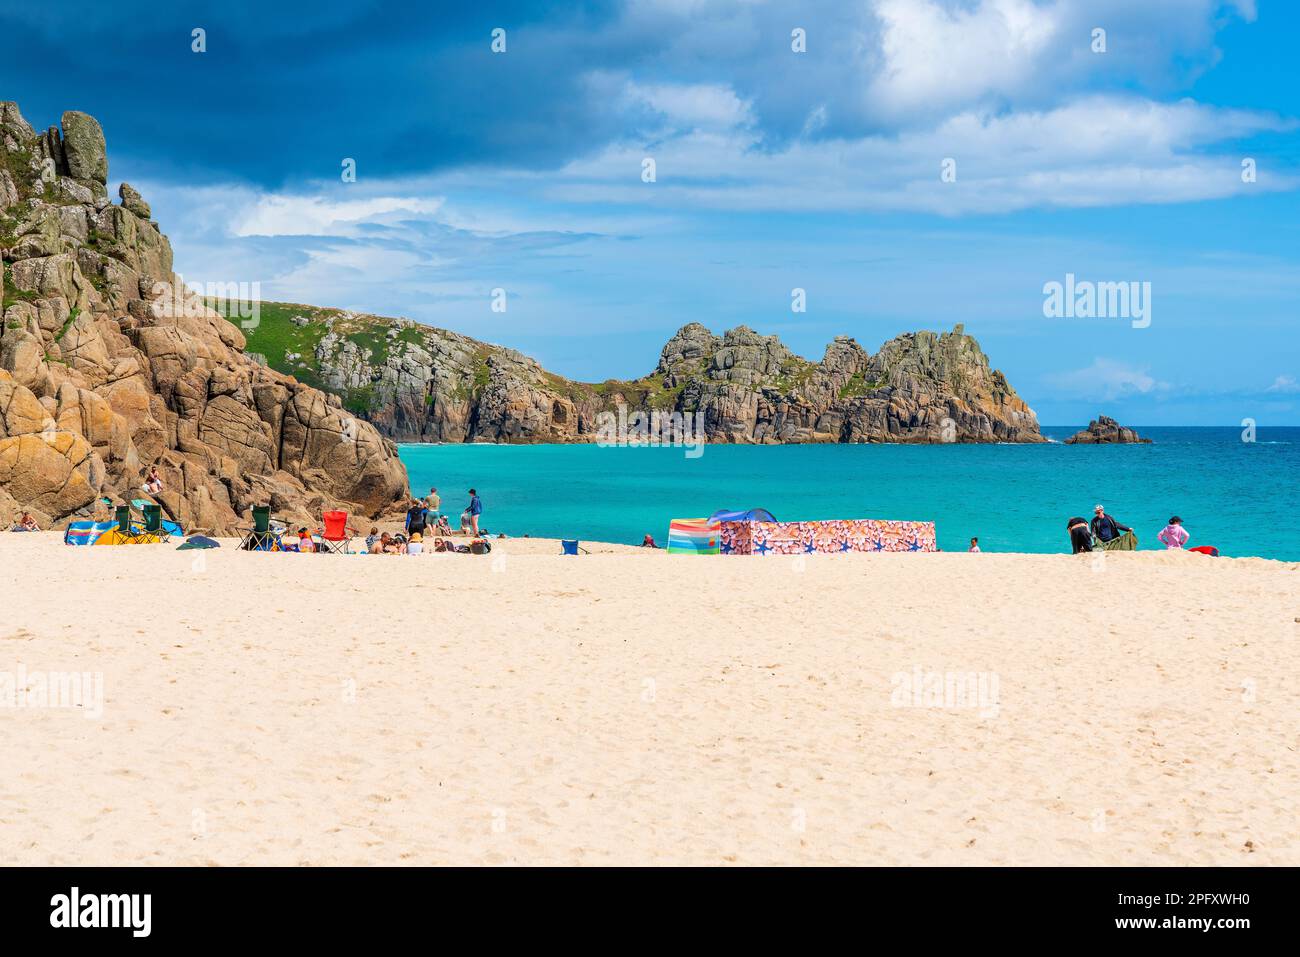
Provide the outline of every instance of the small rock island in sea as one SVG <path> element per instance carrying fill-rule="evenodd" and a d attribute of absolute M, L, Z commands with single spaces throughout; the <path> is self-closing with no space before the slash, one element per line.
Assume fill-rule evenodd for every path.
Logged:
<path fill-rule="evenodd" d="M 1090 422 L 1087 428 L 1076 433 L 1065 440 L 1065 444 L 1151 444 L 1152 440 L 1139 436 L 1135 430 L 1122 426 L 1115 420 L 1107 416 L 1101 416 Z"/>

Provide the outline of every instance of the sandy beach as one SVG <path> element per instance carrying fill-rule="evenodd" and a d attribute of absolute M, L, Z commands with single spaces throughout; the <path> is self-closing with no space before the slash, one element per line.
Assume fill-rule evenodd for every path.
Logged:
<path fill-rule="evenodd" d="M 10 700 L 0 702 L 0 862 L 7 865 L 714 864 L 996 864 L 1167 865 L 1300 864 L 1300 565 L 1254 559 L 1211 559 L 1189 554 L 1028 555 L 911 554 L 792 558 L 680 557 L 623 546 L 589 546 L 593 554 L 564 559 L 552 540 L 501 540 L 491 556 L 305 556 L 151 546 L 72 549 L 51 534 L 0 534 L 0 675 L 9 675 Z M 103 700 L 25 706 L 13 683 L 70 671 L 101 676 Z"/>

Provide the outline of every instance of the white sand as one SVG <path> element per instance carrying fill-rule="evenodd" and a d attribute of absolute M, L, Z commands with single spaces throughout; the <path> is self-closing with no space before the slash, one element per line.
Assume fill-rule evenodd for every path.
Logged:
<path fill-rule="evenodd" d="M 0 672 L 102 672 L 103 713 L 96 721 L 75 708 L 0 708 L 0 864 L 729 863 L 752 864 L 1300 864 L 1300 590 L 1297 564 L 1147 553 L 1088 557 L 942 554 L 793 558 L 681 557 L 614 546 L 584 557 L 559 558 L 556 542 L 508 540 L 491 556 L 339 557 L 176 551 L 170 546 L 68 549 L 56 535 L 0 535 Z M 891 702 L 895 674 L 922 671 L 984 673 L 987 707 L 900 707 Z"/>

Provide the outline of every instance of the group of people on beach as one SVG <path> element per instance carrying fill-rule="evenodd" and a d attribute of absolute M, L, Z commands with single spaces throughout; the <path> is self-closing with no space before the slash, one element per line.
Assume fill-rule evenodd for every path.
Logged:
<path fill-rule="evenodd" d="M 1097 504 L 1094 508 L 1094 516 L 1090 523 L 1081 517 L 1071 517 L 1067 522 L 1067 530 L 1070 540 L 1073 554 L 1090 552 L 1099 546 L 1105 548 L 1107 544 L 1133 532 L 1132 528 L 1123 524 L 1106 512 L 1103 505 Z M 1182 519 L 1175 514 L 1156 537 L 1168 549 L 1182 549 L 1191 537 L 1182 524 Z"/>
<path fill-rule="evenodd" d="M 475 488 L 468 489 L 469 501 L 460 516 L 458 532 L 454 532 L 447 516 L 441 509 L 441 498 L 436 487 L 431 487 L 424 499 L 412 499 L 406 513 L 403 532 L 395 534 L 379 531 L 378 527 L 372 527 L 366 539 L 366 551 L 371 554 L 400 554 L 415 555 L 424 553 L 426 536 L 434 535 L 431 545 L 433 552 L 469 552 L 475 550 L 473 545 L 459 545 L 448 540 L 456 533 L 473 538 L 483 552 L 490 548 L 483 539 L 490 533 L 479 525 L 484 506 Z"/>
<path fill-rule="evenodd" d="M 1090 522 L 1079 516 L 1068 518 L 1067 527 L 1073 554 L 1091 552 L 1134 532 L 1133 528 L 1123 524 L 1106 512 L 1103 505 L 1097 504 L 1094 508 L 1094 517 Z M 1166 526 L 1158 533 L 1157 538 L 1169 550 L 1183 549 L 1191 537 L 1183 526 L 1181 518 L 1175 515 L 1170 518 Z M 972 554 L 981 552 L 978 537 L 972 537 L 967 551 Z M 1136 547 L 1135 535 L 1128 547 Z"/>

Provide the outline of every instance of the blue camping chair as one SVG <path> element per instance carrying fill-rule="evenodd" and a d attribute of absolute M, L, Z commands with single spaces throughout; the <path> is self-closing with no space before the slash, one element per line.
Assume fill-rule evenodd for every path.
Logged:
<path fill-rule="evenodd" d="M 586 550 L 581 548 L 577 540 L 561 540 L 562 550 L 561 555 L 577 555 L 580 553 L 587 554 Z"/>

